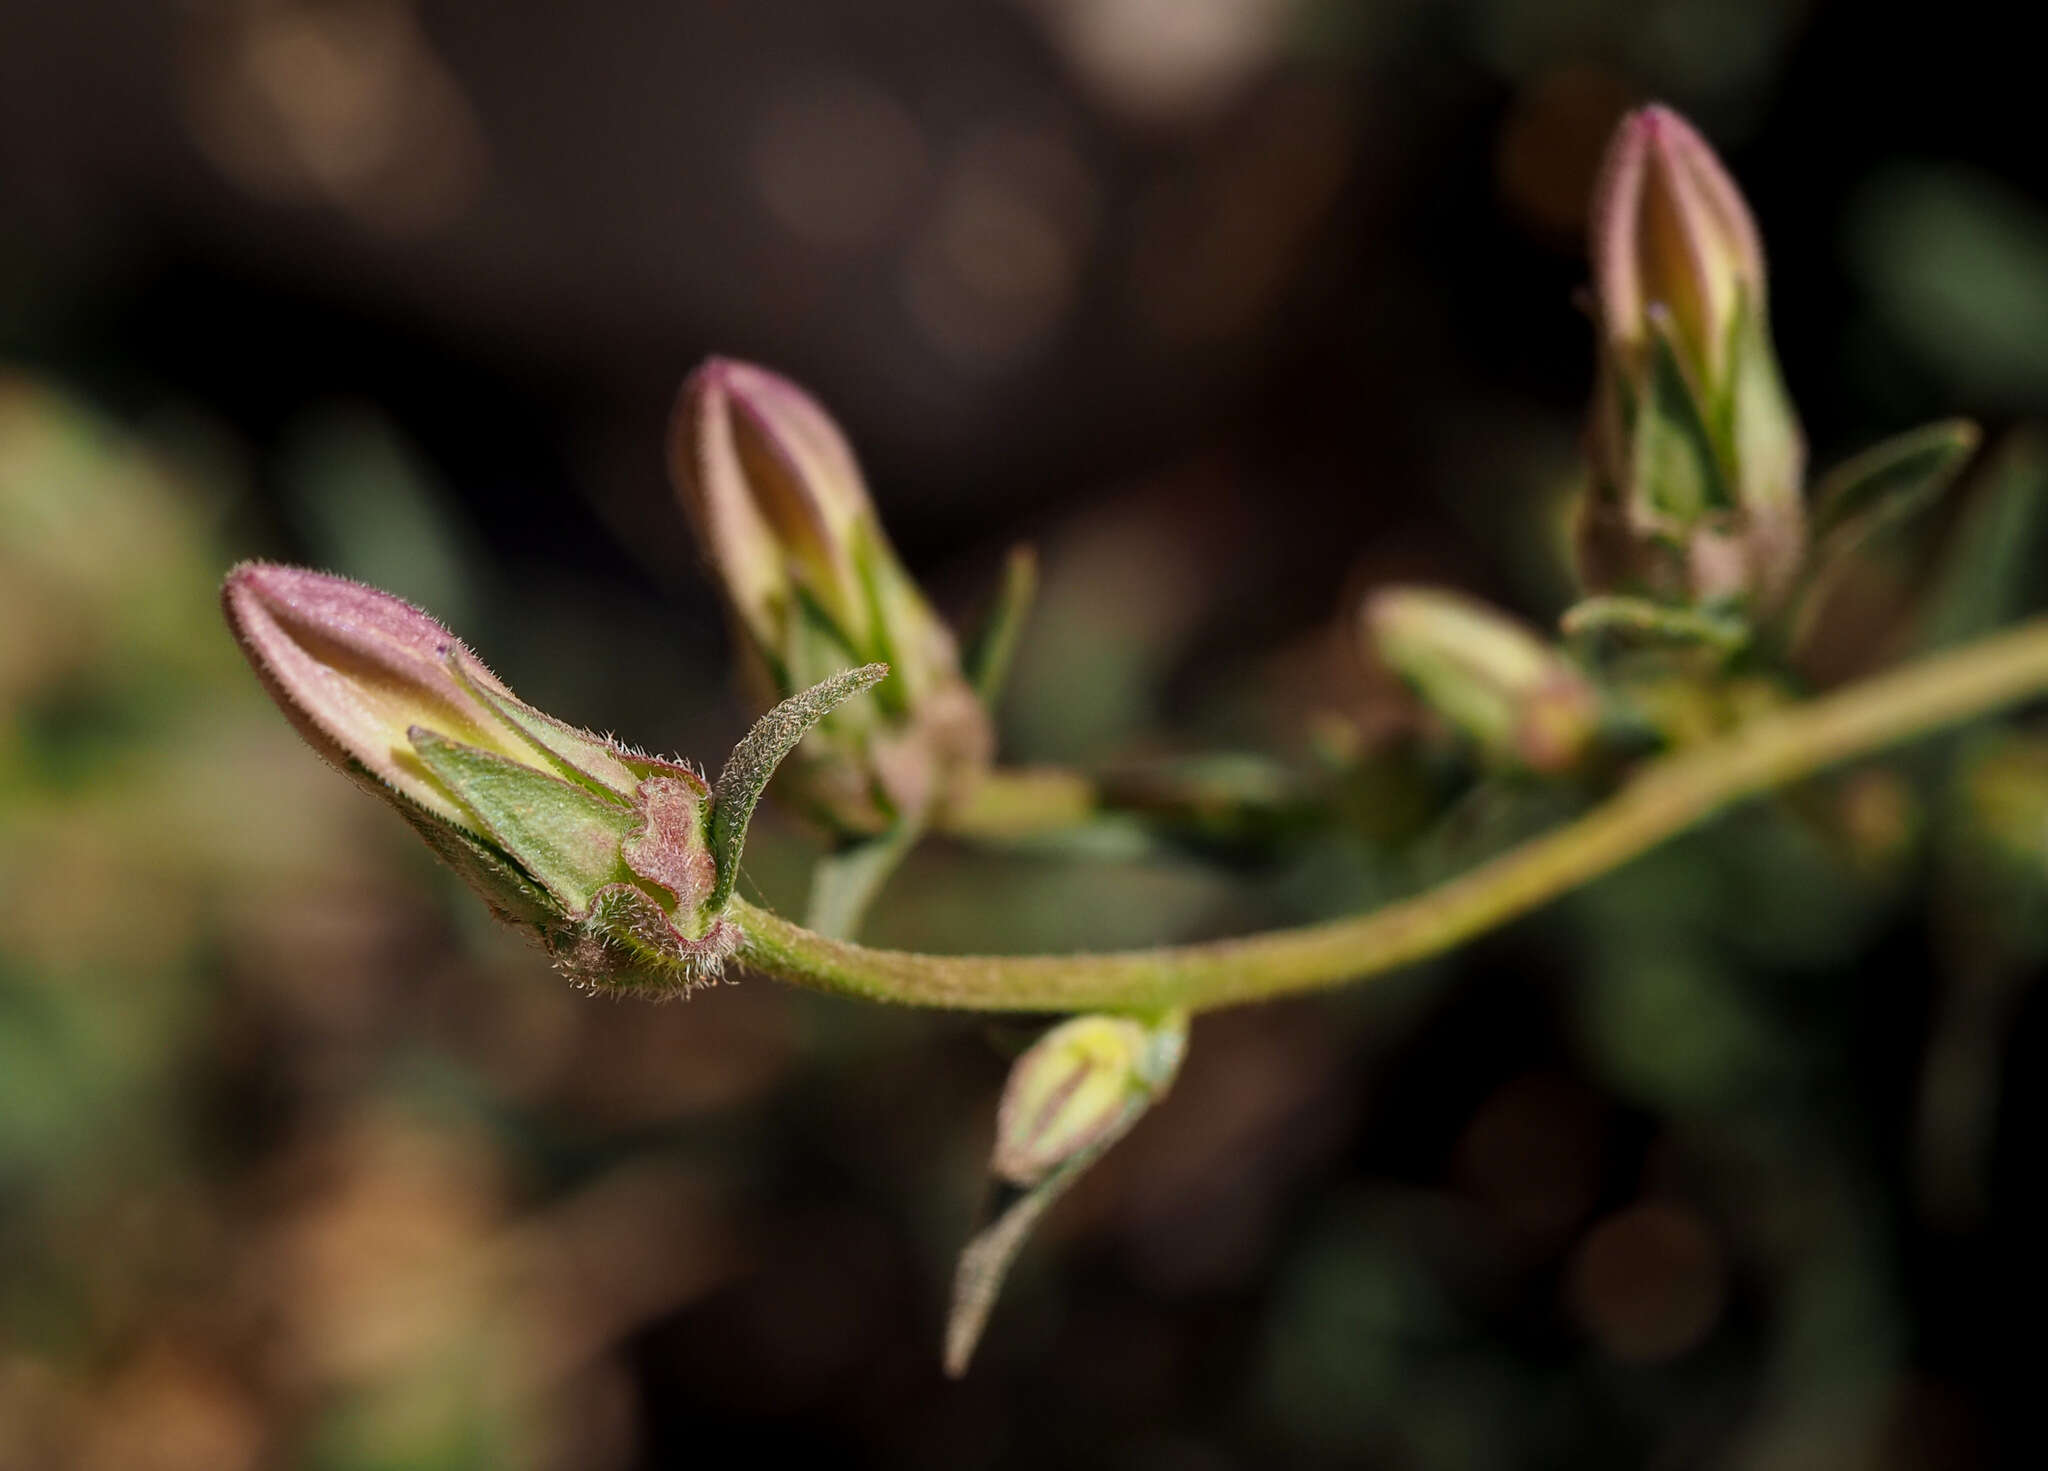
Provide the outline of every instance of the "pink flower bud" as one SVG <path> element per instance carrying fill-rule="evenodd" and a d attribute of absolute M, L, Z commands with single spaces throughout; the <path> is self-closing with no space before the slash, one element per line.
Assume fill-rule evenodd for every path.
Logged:
<path fill-rule="evenodd" d="M 707 981 L 738 941 L 723 911 L 729 890 L 710 845 L 711 789 L 698 773 L 567 725 L 523 703 L 439 622 L 395 597 L 337 576 L 250 562 L 229 573 L 222 598 L 233 633 L 272 697 L 319 754 L 401 809 L 430 846 L 506 920 L 524 928 L 579 985 L 671 995 Z M 735 866 L 744 820 L 726 847 Z"/>
<path fill-rule="evenodd" d="M 1743 307 L 1760 314 L 1764 311 L 1765 267 L 1759 234 L 1742 195 L 1708 144 L 1686 120 L 1667 107 L 1652 105 L 1631 114 L 1622 121 L 1605 160 L 1594 200 L 1591 239 L 1601 325 L 1616 349 L 1633 354 L 1649 340 L 1653 314 L 1666 312 L 1705 381 L 1724 378 L 1736 314 Z"/>
<path fill-rule="evenodd" d="M 1609 148 L 1596 189 L 1589 226 L 1602 361 L 1589 438 L 1592 477 L 1579 528 L 1581 576 L 1591 591 L 1641 592 L 1669 602 L 1767 612 L 1782 602 L 1806 556 L 1803 437 L 1772 347 L 1767 313 L 1765 264 L 1757 226 L 1735 184 L 1698 131 L 1668 107 L 1649 106 L 1624 117 Z"/>
<path fill-rule="evenodd" d="M 869 612 L 856 565 L 856 543 L 875 518 L 859 468 L 839 428 L 816 400 L 790 380 L 753 364 L 715 357 L 702 365 L 684 384 L 672 431 L 673 469 L 684 508 L 722 580 L 737 615 L 757 641 L 778 652 L 786 643 L 780 623 L 790 615 L 791 588 L 801 588 L 839 624 L 854 649 L 867 644 Z"/>
<path fill-rule="evenodd" d="M 740 636 L 746 683 L 762 708 L 849 667 L 886 662 L 891 674 L 873 693 L 854 698 L 818 726 L 791 763 L 784 785 L 811 813 L 842 833 L 875 833 L 964 795 L 991 761 L 993 738 L 986 712 L 962 678 L 957 642 L 895 557 L 870 501 L 851 447 L 828 413 L 802 388 L 765 368 L 727 359 L 711 359 L 690 376 L 681 392 L 671 429 L 671 468 L 679 498 L 722 585 Z"/>
<path fill-rule="evenodd" d="M 396 597 L 342 577 L 274 564 L 249 562 L 230 571 L 221 596 L 229 625 L 255 671 L 283 712 L 320 755 L 351 775 L 368 774 L 384 787 L 447 822 L 471 821 L 420 761 L 407 732 L 416 725 L 456 741 L 518 760 L 532 759 L 530 744 L 467 685 L 512 699 L 512 693 L 442 624 Z"/>

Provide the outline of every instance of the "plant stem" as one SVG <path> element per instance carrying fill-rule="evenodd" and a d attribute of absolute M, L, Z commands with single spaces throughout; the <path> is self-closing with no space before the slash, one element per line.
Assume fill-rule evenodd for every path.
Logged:
<path fill-rule="evenodd" d="M 986 775 L 966 800 L 937 815 L 936 830 L 963 841 L 998 845 L 1019 844 L 1067 833 L 1099 819 L 1134 821 L 1158 833 L 1250 842 L 1280 829 L 1312 825 L 1327 815 L 1322 787 L 1274 763 L 1253 757 L 1211 757 L 1095 774 L 1048 766 L 999 768 Z"/>
<path fill-rule="evenodd" d="M 1098 815 L 1103 811 L 1100 784 L 1080 772 L 1058 767 L 999 768 L 981 780 L 967 801 L 939 815 L 939 830 L 951 836 L 973 840 L 1006 842 L 1069 829 Z"/>
<path fill-rule="evenodd" d="M 1581 817 L 1424 892 L 1361 916 L 1206 944 L 1109 953 L 1033 956 L 944 956 L 872 949 L 819 936 L 767 911 L 735 899 L 732 915 L 744 934 L 740 958 L 755 970 L 816 990 L 904 1004 L 1009 1011 L 1206 1009 L 1318 989 L 1392 970 L 1445 951 L 1620 866 L 1733 803 L 1957 722 L 2048 693 L 2048 618 L 2038 618 L 2001 634 L 1932 656 L 1790 709 L 1757 718 L 1722 740 L 1650 763 L 1607 800 Z"/>

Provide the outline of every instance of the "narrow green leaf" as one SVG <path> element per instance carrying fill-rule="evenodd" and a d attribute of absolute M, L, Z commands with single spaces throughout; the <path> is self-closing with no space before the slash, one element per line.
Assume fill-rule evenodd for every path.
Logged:
<path fill-rule="evenodd" d="M 474 815 L 484 832 L 570 912 L 586 911 L 595 892 L 604 885 L 633 880 L 621 859 L 620 846 L 640 821 L 636 814 L 579 785 L 497 754 L 449 740 L 416 725 L 407 734 L 422 764 Z"/>
<path fill-rule="evenodd" d="M 1921 613 L 1918 643 L 1925 649 L 1947 647 L 2002 626 L 2029 609 L 2040 597 L 2040 568 L 2048 557 L 2048 436 L 2038 427 L 2028 426 L 2007 437 L 1977 483 Z"/>
<path fill-rule="evenodd" d="M 1812 494 L 1815 543 L 1832 543 L 1849 533 L 1859 543 L 1886 526 L 1897 524 L 1933 504 L 1954 481 L 1980 442 L 1980 430 L 1971 420 L 1953 419 L 1929 424 L 1884 441 L 1851 457 L 1822 477 Z"/>
<path fill-rule="evenodd" d="M 1010 1267 L 1029 1234 L 1051 1205 L 1131 1126 L 1143 1109 L 1134 1105 L 1122 1126 L 1092 1149 L 1067 1161 L 1028 1191 L 998 1184 L 999 1197 L 1003 1202 L 990 1223 L 977 1233 L 963 1250 L 957 1263 L 945 1336 L 943 1363 L 947 1376 L 957 1379 L 965 1374 Z"/>
<path fill-rule="evenodd" d="M 1937 422 L 1889 439 L 1860 453 L 1831 470 L 1814 489 L 1813 550 L 1793 610 L 1791 633 L 1794 648 L 1804 645 L 1813 634 L 1832 596 L 1867 548 L 1887 531 L 1902 525 L 1932 506 L 1957 478 L 1980 440 L 1979 429 L 1970 421 L 1958 419 Z"/>
<path fill-rule="evenodd" d="M 1020 545 L 1009 552 L 997 597 L 966 664 L 970 681 L 985 708 L 993 710 L 1005 686 L 1015 650 L 1036 595 L 1038 583 L 1038 564 L 1034 548 Z"/>
<path fill-rule="evenodd" d="M 747 828 L 760 797 L 780 763 L 825 715 L 849 698 L 875 686 L 889 671 L 885 664 L 870 664 L 844 671 L 785 700 L 761 718 L 731 753 L 714 786 L 709 840 L 719 879 L 708 908 L 713 912 L 725 905 L 735 883 Z"/>

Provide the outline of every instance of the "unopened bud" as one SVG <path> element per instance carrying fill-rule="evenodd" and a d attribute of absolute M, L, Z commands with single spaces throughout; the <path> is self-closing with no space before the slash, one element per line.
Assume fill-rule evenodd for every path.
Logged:
<path fill-rule="evenodd" d="M 752 364 L 714 358 L 684 383 L 672 429 L 672 475 L 687 514 L 724 589 L 763 706 L 845 669 L 875 661 L 890 665 L 891 675 L 871 694 L 849 702 L 821 724 L 797 754 L 792 776 L 812 811 L 844 831 L 873 832 L 961 796 L 989 764 L 993 739 L 988 717 L 962 676 L 956 642 L 899 563 L 879 523 L 851 448 L 826 410 L 793 382 Z"/>
<path fill-rule="evenodd" d="M 1014 1062 L 999 1108 L 991 1168 L 999 1183 L 996 1211 L 963 1250 L 956 1271 L 944 1353 L 946 1372 L 955 1378 L 964 1373 L 1011 1262 L 1042 1214 L 1169 1089 L 1186 1048 L 1188 1017 L 1178 1010 L 1148 1022 L 1108 1015 L 1078 1016 L 1054 1027 Z"/>
<path fill-rule="evenodd" d="M 1705 140 L 1680 115 L 1663 106 L 1648 106 L 1623 118 L 1605 160 L 1594 206 L 1592 244 L 1601 323 L 1614 350 L 1634 354 L 1646 352 L 1663 316 L 1680 340 L 1687 362 L 1709 381 L 1725 376 L 1731 336 L 1742 310 L 1764 308 L 1765 270 L 1759 232 L 1739 190 Z"/>
<path fill-rule="evenodd" d="M 1387 665 L 1406 679 L 1428 704 L 1494 759 L 1550 775 L 1569 770 L 1583 758 L 1598 733 L 1601 700 L 1588 679 L 1557 649 L 1518 622 L 1473 599 L 1442 589 L 1401 585 L 1380 590 L 1366 602 L 1363 620 L 1368 644 Z"/>
<path fill-rule="evenodd" d="M 686 381 L 675 423 L 675 469 L 685 510 L 722 580 L 736 614 L 760 646 L 777 652 L 786 648 L 798 591 L 815 603 L 852 648 L 866 645 L 871 635 L 871 614 L 855 561 L 856 545 L 875 519 L 857 463 L 837 425 L 814 399 L 791 381 L 752 364 L 713 358 Z"/>
<path fill-rule="evenodd" d="M 1625 116 L 1607 153 L 1595 197 L 1590 230 L 1602 366 L 1591 431 L 1593 483 L 1582 523 L 1582 572 L 1595 590 L 1641 590 L 1682 602 L 1774 604 L 1786 592 L 1804 556 L 1805 530 L 1801 499 L 1805 445 L 1770 343 L 1764 258 L 1757 227 L 1737 187 L 1704 139 L 1675 111 L 1654 105 Z"/>
<path fill-rule="evenodd" d="M 1154 1029 L 1127 1017 L 1091 1015 L 1072 1018 L 1045 1034 L 1015 1062 L 1000 1103 L 991 1169 L 999 1177 L 1019 1187 L 1033 1186 L 1058 1167 L 1116 1139 L 1169 1085 L 1184 1046 L 1184 1022 Z"/>
<path fill-rule="evenodd" d="M 445 626 L 399 599 L 338 576 L 251 562 L 231 571 L 223 589 L 223 605 L 236 638 L 267 690 L 317 752 L 399 809 L 436 851 L 506 919 L 528 930 L 572 978 L 588 986 L 662 992 L 685 990 L 709 976 L 737 944 L 737 932 L 723 916 L 718 872 L 709 843 L 711 789 L 697 772 L 564 724 L 521 702 Z"/>

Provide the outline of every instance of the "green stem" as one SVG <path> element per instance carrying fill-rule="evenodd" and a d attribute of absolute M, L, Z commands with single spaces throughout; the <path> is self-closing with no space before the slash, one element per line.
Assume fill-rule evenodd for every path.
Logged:
<path fill-rule="evenodd" d="M 1080 772 L 1058 767 L 998 768 L 978 783 L 968 800 L 947 810 L 939 816 L 938 829 L 949 836 L 973 840 L 1004 842 L 1070 829 L 1103 812 L 1103 795 L 1097 782 Z"/>
<path fill-rule="evenodd" d="M 1653 762 L 1586 815 L 1429 890 L 1361 916 L 1213 943 L 1124 952 L 1054 956 L 943 956 L 871 949 L 822 937 L 737 899 L 731 912 L 744 934 L 740 958 L 756 970 L 817 990 L 903 1004 L 1012 1011 L 1204 1009 L 1319 989 L 1391 970 L 1436 955 L 1618 867 L 1726 807 L 1820 770 L 2048 692 L 2048 617 L 1928 658 L 1793 708 L 1758 718 L 1723 740 Z"/>
<path fill-rule="evenodd" d="M 999 767 L 981 780 L 968 798 L 936 816 L 936 829 L 950 837 L 976 843 L 1015 844 L 1071 832 L 1098 819 L 1135 821 L 1159 833 L 1254 841 L 1277 830 L 1303 827 L 1324 814 L 1322 788 L 1270 762 L 1247 757 L 1207 757 L 1097 774 L 1056 767 Z"/>

